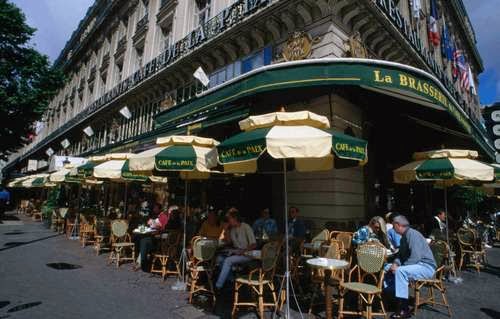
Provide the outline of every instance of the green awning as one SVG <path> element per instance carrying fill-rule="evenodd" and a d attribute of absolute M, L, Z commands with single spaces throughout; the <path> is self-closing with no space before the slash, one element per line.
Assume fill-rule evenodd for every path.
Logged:
<path fill-rule="evenodd" d="M 218 108 L 236 104 L 239 100 L 262 93 L 299 88 L 345 85 L 362 87 L 402 98 L 418 104 L 435 107 L 447 111 L 461 126 L 484 150 L 488 155 L 494 158 L 494 148 L 485 137 L 484 132 L 476 125 L 437 79 L 428 73 L 411 67 L 385 61 L 353 59 L 317 59 L 298 61 L 291 63 L 281 63 L 255 70 L 232 81 L 207 92 L 199 97 L 185 102 L 159 114 L 155 118 L 155 126 L 157 127 L 199 114 L 208 114 Z"/>
<path fill-rule="evenodd" d="M 45 183 L 47 180 L 47 178 L 42 177 L 38 177 L 33 180 L 32 185 L 34 187 L 43 187 Z"/>

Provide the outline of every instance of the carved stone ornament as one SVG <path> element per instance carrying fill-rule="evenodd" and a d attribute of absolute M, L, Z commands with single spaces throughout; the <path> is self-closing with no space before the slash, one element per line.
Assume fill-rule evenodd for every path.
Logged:
<path fill-rule="evenodd" d="M 175 102 L 171 95 L 170 94 L 166 96 L 164 100 L 161 101 L 160 106 L 160 112 L 168 109 L 173 106 Z"/>
<path fill-rule="evenodd" d="M 368 58 L 368 52 L 365 46 L 363 45 L 361 37 L 359 32 L 357 32 L 350 36 L 347 44 L 349 48 L 348 47 L 349 55 L 350 57 L 361 58 Z"/>
<path fill-rule="evenodd" d="M 292 34 L 287 41 L 282 51 L 282 55 L 285 61 L 293 61 L 305 59 L 309 57 L 311 53 L 313 41 L 311 37 L 307 32 L 297 31 Z"/>

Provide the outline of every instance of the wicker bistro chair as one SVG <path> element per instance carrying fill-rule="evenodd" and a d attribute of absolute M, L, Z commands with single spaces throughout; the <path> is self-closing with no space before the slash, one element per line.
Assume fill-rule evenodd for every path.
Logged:
<path fill-rule="evenodd" d="M 120 219 L 118 220 L 113 220 L 111 223 L 111 252 L 109 258 L 109 264 L 116 262 L 117 267 L 119 267 L 121 261 L 135 261 L 135 245 L 131 242 L 131 238 L 128 232 L 128 221 Z"/>
<path fill-rule="evenodd" d="M 181 239 L 181 232 L 175 231 L 169 231 L 168 233 L 160 235 L 160 240 L 159 251 L 153 254 L 150 273 L 156 274 L 161 274 L 163 281 L 169 274 L 180 276 L 180 267 L 178 259 L 178 255 L 179 247 Z M 169 269 L 169 264 L 173 262 L 175 266 L 175 270 Z"/>
<path fill-rule="evenodd" d="M 311 277 L 310 279 L 313 286 L 313 292 L 311 296 L 309 311 L 309 314 L 311 314 L 314 306 L 317 305 L 324 303 L 315 303 L 316 298 L 318 297 L 319 293 L 324 287 L 325 280 L 325 276 L 324 271 L 320 269 L 314 268 L 311 273 Z M 335 259 L 341 259 L 342 248 L 342 242 L 335 240 L 331 240 L 329 245 L 321 248 L 320 253 L 320 257 Z M 338 289 L 340 282 L 343 281 L 343 270 L 336 270 L 331 275 L 329 284 L 337 288 Z"/>
<path fill-rule="evenodd" d="M 264 311 L 265 307 L 272 307 L 274 311 L 277 306 L 277 299 L 275 287 L 273 281 L 278 260 L 280 257 L 281 243 L 277 241 L 273 241 L 264 245 L 261 252 L 261 267 L 258 268 L 251 271 L 246 275 L 238 277 L 235 282 L 234 300 L 232 312 L 232 317 L 234 318 L 237 311 L 240 306 L 248 306 L 257 308 L 260 318 L 264 318 Z M 257 302 L 253 302 L 249 301 L 243 302 L 239 300 L 239 290 L 244 286 L 249 286 L 253 292 L 257 294 Z M 265 302 L 264 297 L 265 287 L 269 288 L 272 298 L 272 302 Z"/>
<path fill-rule="evenodd" d="M 372 319 L 374 315 L 387 317 L 384 305 L 382 299 L 382 287 L 384 276 L 384 271 L 383 267 L 386 255 L 386 249 L 382 245 L 375 243 L 368 243 L 362 245 L 357 248 L 357 259 L 358 263 L 349 273 L 349 282 L 341 282 L 339 294 L 340 295 L 339 310 L 339 319 L 343 318 L 346 315 L 357 315 L 364 316 L 368 319 Z M 360 303 L 366 305 L 365 310 L 353 311 L 344 310 L 344 300 L 345 294 L 349 291 L 355 292 L 358 295 Z M 380 302 L 381 312 L 377 313 L 373 312 L 372 305 L 376 296 Z M 355 272 L 358 278 L 357 282 L 352 281 L 352 276 Z M 369 279 L 372 283 L 367 283 Z"/>
<path fill-rule="evenodd" d="M 53 216 L 52 222 L 54 225 L 55 231 L 56 231 L 61 234 L 62 233 L 64 233 L 65 219 L 68 209 L 63 207 L 64 208 L 60 208 L 55 211 L 55 216 Z"/>
<path fill-rule="evenodd" d="M 347 260 L 351 266 L 352 261 L 352 245 L 353 233 L 351 232 L 340 232 L 336 235 L 335 239 L 343 243 L 343 248 L 341 252 L 341 255 L 342 259 Z"/>
<path fill-rule="evenodd" d="M 430 246 L 438 266 L 432 279 L 418 280 L 412 283 L 415 293 L 415 308 L 414 306 L 415 318 L 417 314 L 418 307 L 424 304 L 430 304 L 434 306 L 437 305 L 446 307 L 450 317 L 452 316 L 450 306 L 448 303 L 446 296 L 446 288 L 443 281 L 444 274 L 446 266 L 446 261 L 449 254 L 449 247 L 445 241 L 437 241 L 430 244 Z M 428 294 L 427 298 L 422 298 L 421 293 L 424 287 L 428 289 Z M 441 295 L 442 302 L 437 301 L 434 292 L 435 288 Z"/>
<path fill-rule="evenodd" d="M 323 244 L 327 243 L 330 239 L 330 232 L 326 229 L 324 229 L 314 237 L 312 239 L 310 245 L 311 243 L 312 248 L 307 248 L 302 245 L 302 257 L 307 258 L 311 258 L 316 255 L 318 254 L 318 252 Z"/>
<path fill-rule="evenodd" d="M 477 238 L 475 234 L 472 230 L 464 228 L 460 228 L 457 233 L 457 238 L 459 243 L 460 253 L 459 270 L 462 270 L 463 265 L 466 258 L 468 258 L 471 266 L 475 267 L 478 273 L 482 267 L 486 262 L 486 252 L 483 245 L 480 243 L 478 244 Z"/>
<path fill-rule="evenodd" d="M 218 241 L 198 237 L 193 240 L 191 248 L 192 248 L 192 257 L 188 265 L 189 277 L 188 285 L 190 286 L 189 295 L 189 302 L 192 303 L 192 300 L 195 294 L 204 293 L 211 295 L 213 300 L 213 306 L 215 306 L 216 299 L 212 281 L 212 277 L 214 269 L 215 258 L 215 254 L 218 247 Z M 202 281 L 202 275 L 204 274 L 206 278 L 206 286 Z"/>
<path fill-rule="evenodd" d="M 111 249 L 110 245 L 111 227 L 110 221 L 107 219 L 97 219 L 95 224 L 94 245 L 94 250 L 96 251 L 96 255 L 99 255 L 102 250 L 109 250 Z"/>
<path fill-rule="evenodd" d="M 88 244 L 94 244 L 95 242 L 95 218 L 94 216 L 90 216 L 84 218 L 80 227 L 79 235 L 81 244 L 83 248 L 84 247 Z"/>

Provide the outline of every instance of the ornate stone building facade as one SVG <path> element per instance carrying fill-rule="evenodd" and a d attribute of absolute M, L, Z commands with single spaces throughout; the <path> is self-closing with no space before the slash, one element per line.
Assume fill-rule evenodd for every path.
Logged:
<path fill-rule="evenodd" d="M 413 151 L 443 146 L 477 148 L 487 159 L 494 152 L 479 121 L 481 114 L 477 96 L 471 92 L 478 85 L 477 75 L 484 70 L 476 46 L 475 35 L 461 0 L 421 0 L 418 7 L 407 0 L 97 0 L 70 39 L 55 63 L 67 76 L 66 85 L 53 100 L 43 119 L 44 126 L 31 144 L 11 157 L 5 172 L 23 171 L 29 159 L 46 160 L 48 147 L 60 155 L 84 156 L 115 151 L 139 151 L 150 147 L 157 136 L 168 134 L 196 134 L 222 139 L 237 131 L 237 121 L 249 114 L 263 113 L 284 106 L 288 110 L 307 109 L 329 116 L 335 128 L 369 140 L 370 160 L 368 167 L 317 174 L 290 174 L 290 201 L 313 219 L 361 220 L 368 214 L 400 206 L 411 207 L 407 199 L 394 204 L 395 191 L 389 180 L 390 169 L 410 158 Z M 437 46 L 429 35 L 432 4 L 437 4 L 437 27 L 441 41 Z M 192 76 L 200 65 L 209 76 L 210 82 L 206 88 Z M 466 61 L 468 83 L 464 87 L 460 72 L 456 75 L 457 58 Z M 271 196 L 272 204 L 278 206 L 280 200 Z M 87 126 L 94 133 L 90 136 L 83 131 Z M 447 39 L 452 57 L 446 55 Z M 65 148 L 60 143 L 67 139 L 70 145 Z"/>

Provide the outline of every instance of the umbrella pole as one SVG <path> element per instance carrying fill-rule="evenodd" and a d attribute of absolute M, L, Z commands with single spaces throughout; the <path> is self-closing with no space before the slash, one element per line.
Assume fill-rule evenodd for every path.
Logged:
<path fill-rule="evenodd" d="M 186 247 L 187 233 L 186 235 L 187 226 L 186 228 L 188 209 L 188 197 L 189 191 L 188 189 L 189 185 L 187 177 L 185 180 L 185 184 L 184 205 L 184 213 L 183 234 L 183 244 L 181 257 L 181 261 L 182 265 L 181 272 L 182 279 L 184 282 L 185 278 L 185 264 L 187 260 Z"/>
<path fill-rule="evenodd" d="M 128 182 L 125 182 L 125 186 L 124 203 L 124 218 L 128 217 L 127 216 L 127 212 L 128 204 L 127 206 L 128 196 Z"/>
<path fill-rule="evenodd" d="M 287 168 L 286 159 L 283 159 L 283 182 L 284 187 L 283 191 L 284 197 L 284 205 L 285 227 L 285 247 L 286 257 L 285 262 L 286 266 L 285 270 L 286 300 L 285 318 L 290 319 L 290 306 L 289 304 L 290 300 L 290 296 L 289 292 L 290 288 L 289 286 L 290 284 L 289 261 L 289 236 L 288 213 L 288 209 L 287 186 Z"/>
<path fill-rule="evenodd" d="M 449 232 L 448 215 L 448 209 L 447 192 L 447 187 L 445 184 L 443 189 L 444 191 L 444 198 L 445 214 L 446 220 L 445 218 L 446 226 L 446 239 L 448 246 L 450 245 L 449 240 Z"/>

